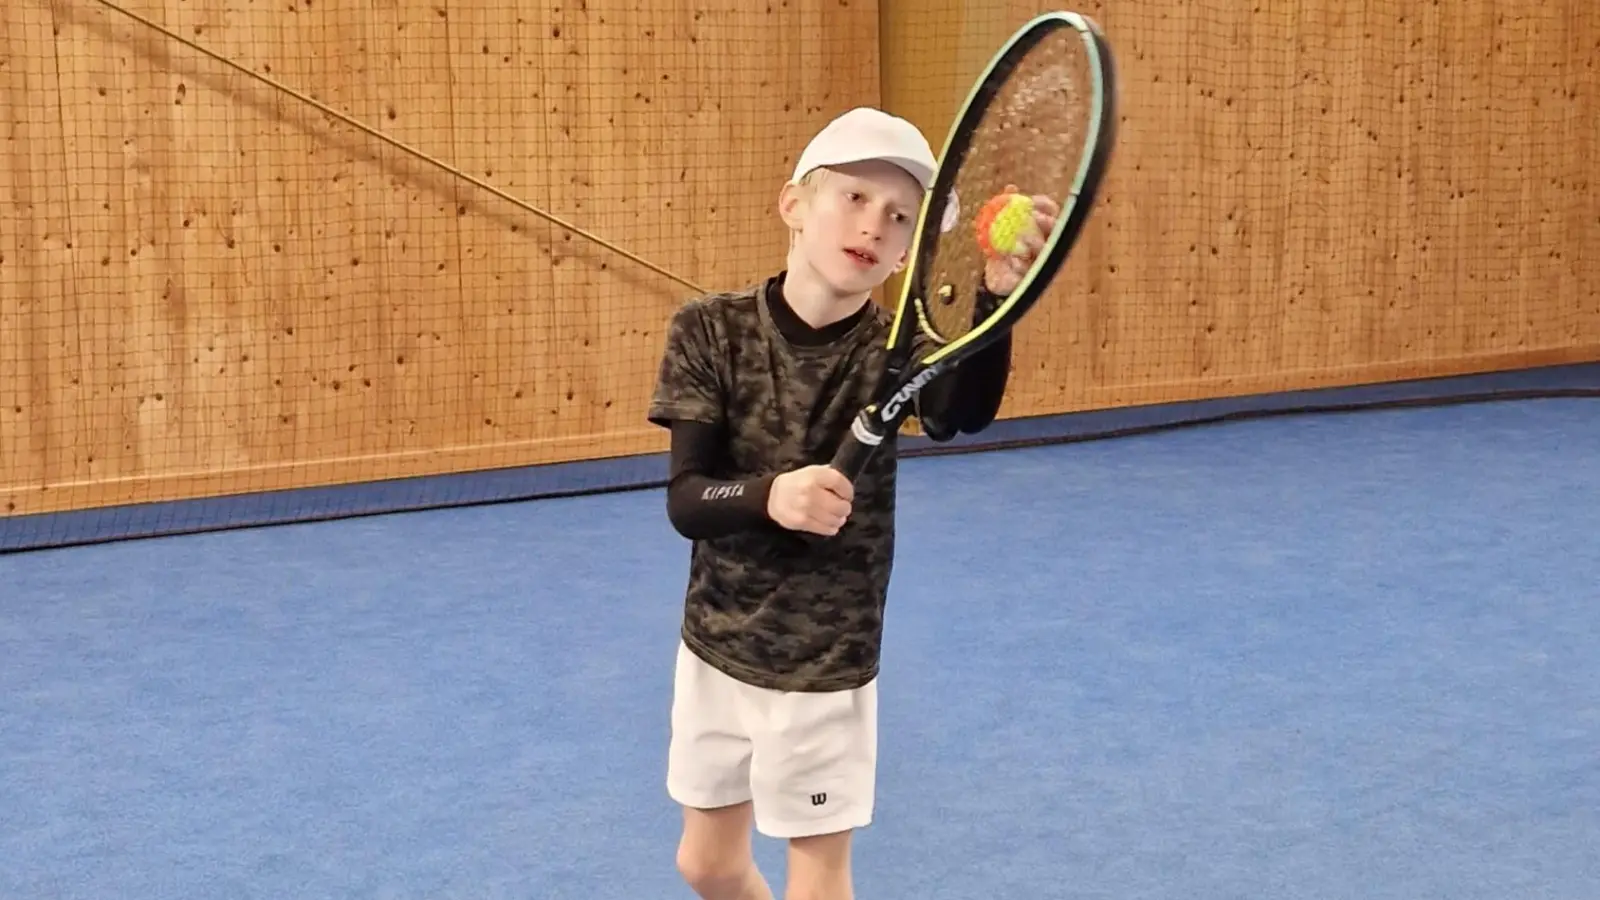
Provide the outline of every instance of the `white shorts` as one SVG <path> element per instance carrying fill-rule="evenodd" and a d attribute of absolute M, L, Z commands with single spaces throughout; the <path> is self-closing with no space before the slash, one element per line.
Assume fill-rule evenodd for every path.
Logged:
<path fill-rule="evenodd" d="M 877 746 L 877 681 L 857 689 L 830 693 L 782 692 L 746 685 L 711 667 L 680 642 L 677 657 L 672 707 L 667 782 L 668 793 L 679 805 L 711 810 L 752 800 L 756 829 L 770 837 L 784 839 L 825 834 L 864 827 L 871 822 L 874 807 Z"/>

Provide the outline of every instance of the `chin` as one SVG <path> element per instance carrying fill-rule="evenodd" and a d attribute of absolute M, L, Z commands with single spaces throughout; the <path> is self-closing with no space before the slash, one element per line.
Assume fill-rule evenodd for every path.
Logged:
<path fill-rule="evenodd" d="M 843 267 L 822 273 L 826 280 L 836 293 L 851 296 L 869 292 L 881 286 L 887 279 L 890 267 L 880 266 L 868 271 Z"/>

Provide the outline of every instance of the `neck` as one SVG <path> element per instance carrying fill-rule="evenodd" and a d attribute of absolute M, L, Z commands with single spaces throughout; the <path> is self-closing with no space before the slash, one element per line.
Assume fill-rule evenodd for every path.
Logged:
<path fill-rule="evenodd" d="M 822 328 L 854 315 L 870 300 L 870 293 L 842 296 L 831 287 L 804 261 L 791 256 L 783 286 L 784 299 L 799 318 L 812 328 Z"/>

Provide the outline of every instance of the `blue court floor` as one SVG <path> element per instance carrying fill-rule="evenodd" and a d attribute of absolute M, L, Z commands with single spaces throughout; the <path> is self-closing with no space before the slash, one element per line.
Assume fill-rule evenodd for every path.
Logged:
<path fill-rule="evenodd" d="M 884 677 L 879 821 L 859 837 L 856 879 L 861 900 L 1041 898 L 1216 900 L 1596 900 L 1600 875 L 1600 403 L 1576 398 L 1270 419 L 1072 445 L 907 461 Z M 0 557 L 0 897 L 18 900 L 179 898 L 645 900 L 691 897 L 673 871 L 678 818 L 662 787 L 671 668 L 688 548 L 667 526 L 660 491 L 649 490 L 50 550 Z M 782 883 L 781 848 L 759 844 L 770 880 Z"/>

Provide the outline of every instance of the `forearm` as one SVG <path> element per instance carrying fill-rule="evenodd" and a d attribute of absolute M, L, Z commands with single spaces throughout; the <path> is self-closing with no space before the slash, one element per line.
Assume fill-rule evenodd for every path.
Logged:
<path fill-rule="evenodd" d="M 773 476 L 739 480 L 726 480 L 713 478 L 697 471 L 685 471 L 675 476 L 669 484 L 667 494 L 667 511 L 670 522 L 681 535 L 692 540 L 710 539 L 762 527 L 770 523 L 767 506 Z"/>
<path fill-rule="evenodd" d="M 1007 389 L 1012 362 L 1011 337 L 1009 333 L 961 366 L 957 376 L 960 380 L 957 396 L 957 426 L 965 433 L 976 433 L 988 427 L 997 415 Z"/>
<path fill-rule="evenodd" d="M 669 521 L 680 534 L 692 540 L 710 539 L 769 525 L 768 502 L 773 476 L 732 479 L 716 477 L 725 452 L 723 432 L 719 427 L 702 422 L 678 420 L 671 424 L 671 474 L 667 491 L 667 510 Z"/>
<path fill-rule="evenodd" d="M 954 371 L 941 377 L 924 389 L 918 400 L 918 415 L 930 437 L 939 441 L 951 440 L 958 432 L 977 433 L 992 423 L 1003 400 L 1008 383 L 1011 364 L 1011 337 L 1008 333 L 963 363 Z"/>

